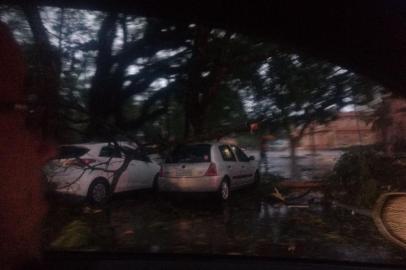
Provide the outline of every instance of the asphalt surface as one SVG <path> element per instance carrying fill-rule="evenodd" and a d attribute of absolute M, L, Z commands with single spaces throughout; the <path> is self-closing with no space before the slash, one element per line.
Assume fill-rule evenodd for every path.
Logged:
<path fill-rule="evenodd" d="M 147 253 L 205 254 L 259 256 L 278 258 L 304 258 L 359 262 L 399 264 L 406 264 L 406 253 L 385 240 L 379 233 L 370 218 L 352 213 L 344 209 L 325 206 L 320 203 L 321 192 L 311 192 L 293 201 L 288 205 L 275 202 L 269 195 L 271 191 L 270 185 L 263 182 L 259 187 L 234 192 L 230 202 L 220 203 L 211 196 L 204 194 L 195 194 L 188 196 L 168 196 L 157 195 L 150 192 L 136 192 L 117 196 L 105 207 L 101 209 L 79 204 L 73 204 L 62 201 L 56 201 L 52 203 L 44 231 L 44 242 L 49 250 L 97 251 Z M 305 191 L 297 191 L 286 195 L 297 197 Z"/>
<path fill-rule="evenodd" d="M 298 149 L 297 152 L 297 164 L 299 171 L 298 180 L 319 180 L 327 173 L 333 169 L 336 162 L 344 152 L 339 150 L 318 150 L 314 155 L 311 151 Z M 291 160 L 288 150 L 280 151 L 267 151 L 265 160 L 260 161 L 260 152 L 256 150 L 246 150 L 248 155 L 252 155 L 261 163 L 261 171 L 264 173 L 270 173 L 287 178 L 291 178 Z"/>

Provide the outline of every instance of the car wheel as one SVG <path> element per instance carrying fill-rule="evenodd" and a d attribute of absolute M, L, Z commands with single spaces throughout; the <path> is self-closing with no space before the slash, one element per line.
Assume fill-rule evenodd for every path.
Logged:
<path fill-rule="evenodd" d="M 110 189 L 108 184 L 107 181 L 103 180 L 95 180 L 90 186 L 88 192 L 88 199 L 92 204 L 101 205 L 105 204 L 109 199 L 110 197 Z"/>
<path fill-rule="evenodd" d="M 230 186 L 228 181 L 224 180 L 223 180 L 220 185 L 219 190 L 219 198 L 223 201 L 227 201 L 230 197 Z"/>

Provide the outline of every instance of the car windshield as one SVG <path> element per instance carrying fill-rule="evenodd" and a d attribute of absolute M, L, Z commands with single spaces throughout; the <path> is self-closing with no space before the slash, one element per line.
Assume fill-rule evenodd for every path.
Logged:
<path fill-rule="evenodd" d="M 211 145 L 207 144 L 199 144 L 195 145 L 185 145 L 177 147 L 166 159 L 166 163 L 193 163 L 210 162 L 210 153 Z"/>
<path fill-rule="evenodd" d="M 406 98 L 384 75 L 373 76 L 335 57 L 327 57 L 327 49 L 294 47 L 295 42 L 281 42 L 279 29 L 269 36 L 249 32 L 250 22 L 244 30 L 223 24 L 207 24 L 187 19 L 171 20 L 126 10 L 101 8 L 83 9 L 56 1 L 55 6 L 17 6 L 0 4 L 0 46 L 7 35 L 14 46 L 0 47 L 2 62 L 0 76 L 21 88 L 21 95 L 9 101 L 14 114 L 0 114 L 0 127 L 19 126 L 3 132 L 0 177 L 6 177 L 1 186 L 11 200 L 5 210 L 14 209 L 13 196 L 29 200 L 21 207 L 27 211 L 5 212 L 5 220 L 16 221 L 7 228 L 29 225 L 35 218 L 40 219 L 36 226 L 14 231 L 10 237 L 17 247 L 44 246 L 44 252 L 72 251 L 147 254 L 195 254 L 300 259 L 406 265 Z M 359 57 L 379 55 L 395 56 L 396 50 L 387 53 L 379 47 L 384 40 L 361 40 L 355 42 L 372 48 L 359 51 Z M 290 34 L 306 32 L 297 39 L 310 39 L 309 44 L 316 46 L 315 35 L 306 36 L 309 29 L 299 27 Z M 337 53 L 352 46 L 344 40 L 335 44 Z M 7 88 L 1 81 L 0 90 L 13 97 L 19 91 Z M 19 235 L 20 232 L 32 232 L 31 228 L 42 228 L 36 236 Z M 287 25 L 293 26 L 298 17 L 286 15 Z M 342 26 L 336 33 L 344 36 L 351 27 Z M 323 37 L 329 42 L 337 28 L 330 27 L 333 34 Z M 46 207 L 34 212 L 41 199 Z M 383 70 L 374 61 L 370 70 Z M 45 181 L 48 196 L 43 196 L 42 186 Z M 392 43 L 406 44 L 399 36 Z M 28 246 L 27 239 L 42 241 Z M 399 28 L 405 26 L 393 17 Z M 47 161 L 56 155 L 60 160 Z M 357 58 L 352 59 L 355 64 L 362 61 Z M 38 254 L 30 251 L 21 254 Z M 10 74 L 20 71 L 20 76 Z"/>
<path fill-rule="evenodd" d="M 89 149 L 84 147 L 72 146 L 62 146 L 58 148 L 58 153 L 56 158 L 63 159 L 75 158 L 80 157 L 89 152 Z"/>

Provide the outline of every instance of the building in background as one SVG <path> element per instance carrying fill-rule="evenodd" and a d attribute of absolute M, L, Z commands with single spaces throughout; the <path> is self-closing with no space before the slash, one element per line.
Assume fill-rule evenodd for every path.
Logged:
<path fill-rule="evenodd" d="M 303 137 L 300 142 L 300 147 L 310 149 L 313 147 L 316 149 L 327 149 L 342 148 L 354 145 L 367 145 L 376 143 L 378 139 L 375 132 L 372 128 L 372 123 L 368 119 L 368 114 L 364 112 L 356 112 L 342 112 L 338 115 L 337 119 L 326 124 L 319 124 L 313 125 L 306 129 Z"/>
<path fill-rule="evenodd" d="M 384 98 L 382 103 L 375 112 L 375 116 L 374 129 L 376 130 L 379 141 L 383 143 L 388 154 L 392 154 L 395 152 L 406 152 L 406 99 L 395 98 L 389 97 Z"/>
<path fill-rule="evenodd" d="M 338 115 L 337 119 L 326 124 L 315 124 L 306 129 L 303 137 L 300 142 L 300 147 L 307 149 L 326 149 L 343 148 L 356 145 L 368 145 L 378 143 L 383 143 L 390 146 L 396 144 L 398 144 L 406 139 L 406 100 L 397 98 L 387 97 L 377 106 L 376 111 L 360 111 L 342 112 Z"/>

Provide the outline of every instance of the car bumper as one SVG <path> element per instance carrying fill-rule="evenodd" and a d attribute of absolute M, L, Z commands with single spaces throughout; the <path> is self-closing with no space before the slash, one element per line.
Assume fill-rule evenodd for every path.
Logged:
<path fill-rule="evenodd" d="M 57 184 L 46 180 L 45 184 L 46 184 L 45 194 L 47 199 L 50 201 L 62 201 L 66 202 L 79 203 L 84 202 L 86 197 L 84 196 L 78 195 L 71 189 L 72 190 L 64 189 L 58 189 Z"/>
<path fill-rule="evenodd" d="M 213 177 L 185 177 L 171 178 L 159 177 L 159 190 L 167 192 L 213 192 L 218 190 L 222 178 L 218 176 Z"/>
<path fill-rule="evenodd" d="M 63 195 L 70 195 L 80 197 L 86 197 L 86 195 L 81 189 L 79 185 L 72 185 L 72 186 L 61 188 L 54 188 L 51 190 L 50 188 L 48 191 L 49 193 L 53 193 Z"/>
<path fill-rule="evenodd" d="M 47 187 L 47 192 L 50 193 L 54 193 L 68 195 L 72 195 L 82 197 L 86 197 L 87 193 L 83 186 L 82 185 L 81 181 L 72 181 L 71 179 L 71 183 L 67 182 L 64 182 L 59 179 L 56 179 L 52 180 L 48 180 Z"/>

